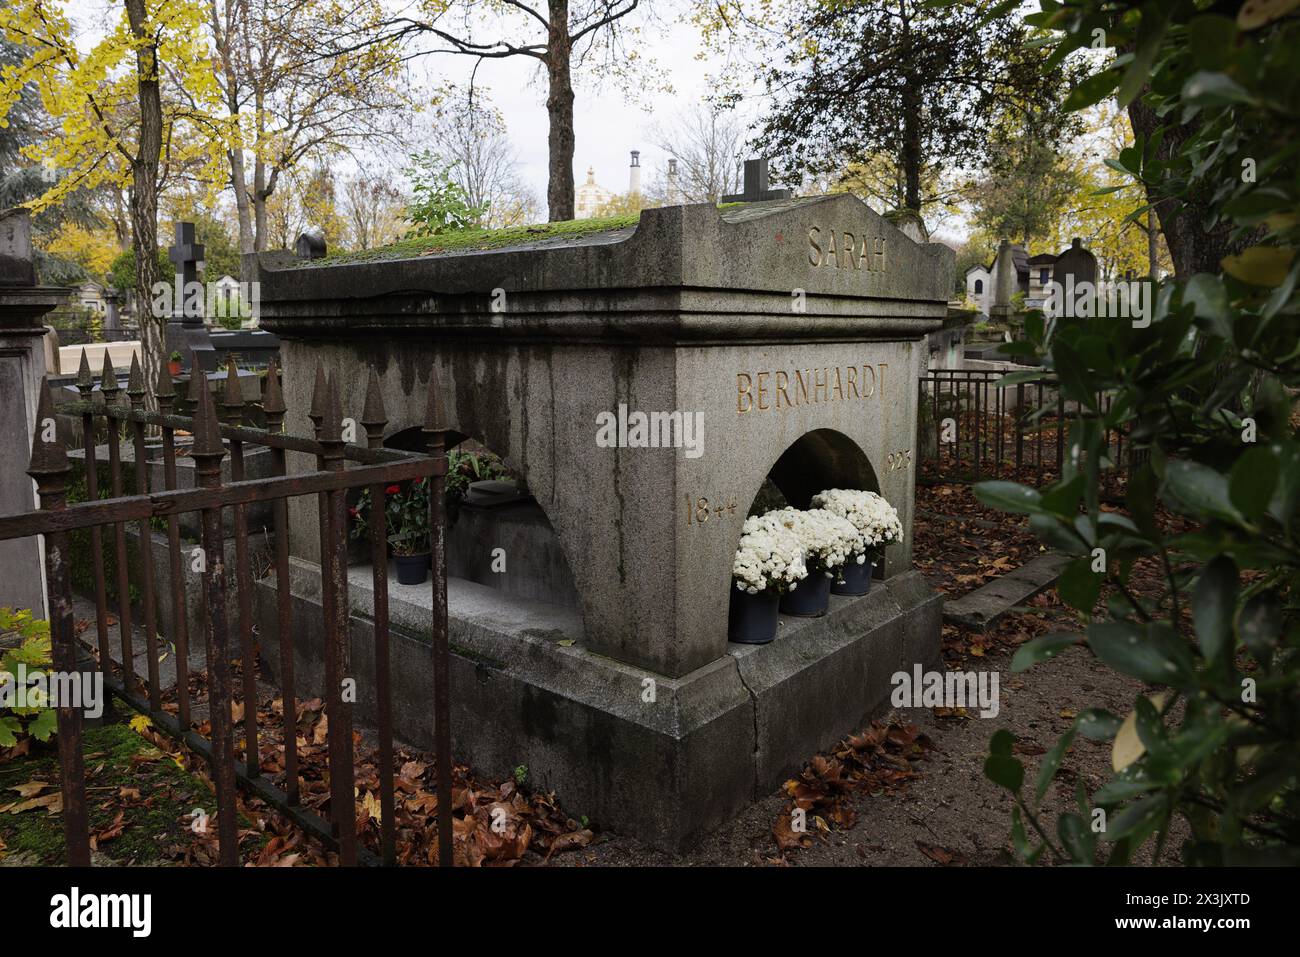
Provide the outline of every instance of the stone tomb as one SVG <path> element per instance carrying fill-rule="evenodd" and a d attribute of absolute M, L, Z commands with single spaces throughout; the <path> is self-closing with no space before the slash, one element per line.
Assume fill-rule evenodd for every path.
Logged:
<path fill-rule="evenodd" d="M 526 479 L 536 514 L 509 514 L 494 533 L 491 516 L 477 515 L 479 559 L 456 555 L 452 567 L 482 566 L 495 546 L 525 568 L 544 554 L 564 563 L 578 602 L 544 602 L 522 589 L 450 577 L 453 733 L 457 757 L 495 776 L 525 764 L 530 785 L 555 790 L 566 809 L 669 849 L 685 847 L 886 705 L 893 672 L 939 661 L 940 600 L 910 566 L 918 376 L 925 361 L 924 335 L 941 327 L 955 262 L 946 246 L 917 244 L 849 195 L 717 207 L 702 205 L 645 210 L 636 226 L 578 236 L 552 237 L 505 249 L 388 259 L 297 261 L 269 253 L 259 259 L 263 326 L 281 337 L 290 431 L 311 434 L 307 412 L 317 360 L 341 383 L 344 414 L 360 416 L 369 371 L 378 375 L 390 421 L 386 434 L 399 446 L 421 425 L 429 369 L 436 366 L 452 428 L 497 452 Z M 907 537 L 889 551 L 868 596 L 836 599 L 821 619 L 783 618 L 778 640 L 761 648 L 729 644 L 726 634 L 731 567 L 744 519 L 768 473 L 791 503 L 805 508 L 811 495 L 828 486 L 876 489 L 898 508 Z M 427 652 L 429 588 L 394 584 L 391 589 L 396 732 L 417 745 L 430 744 L 432 675 Z M 291 517 L 299 675 L 309 688 L 321 673 L 317 510 L 314 500 L 297 499 Z M 373 659 L 369 567 L 351 568 L 352 658 L 364 721 Z M 275 662 L 274 582 L 259 588 L 264 654 Z M 653 444 L 637 413 L 664 430 Z"/>

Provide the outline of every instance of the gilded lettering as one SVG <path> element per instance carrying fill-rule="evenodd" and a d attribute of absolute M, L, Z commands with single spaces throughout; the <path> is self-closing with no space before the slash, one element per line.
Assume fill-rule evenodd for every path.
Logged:
<path fill-rule="evenodd" d="M 821 229 L 815 225 L 809 228 L 808 237 L 810 247 L 809 256 L 809 261 L 812 266 L 821 266 L 822 250 L 816 238 Z"/>
<path fill-rule="evenodd" d="M 853 397 L 860 397 L 857 387 L 857 366 L 849 366 L 847 369 L 847 379 L 848 387 Z"/>
<path fill-rule="evenodd" d="M 823 368 L 815 371 L 821 374 L 814 377 L 814 402 L 821 401 L 828 401 L 829 397 L 828 386 L 828 368 Z M 818 400 L 818 394 L 826 395 L 825 399 Z"/>
<path fill-rule="evenodd" d="M 833 390 L 833 397 L 841 401 L 844 397 L 841 373 L 841 369 L 837 366 L 835 369 L 835 380 Z"/>
<path fill-rule="evenodd" d="M 807 370 L 796 370 L 797 397 L 801 396 L 800 400 L 804 405 L 809 402 L 808 378 L 806 378 Z"/>
<path fill-rule="evenodd" d="M 871 397 L 875 391 L 876 379 L 874 367 L 865 364 L 862 368 L 863 374 L 863 398 Z M 866 382 L 868 373 L 870 376 L 871 382 L 869 389 Z"/>
<path fill-rule="evenodd" d="M 781 406 L 781 398 L 784 396 L 786 406 L 792 405 L 787 391 L 788 379 L 788 374 L 783 370 L 778 370 L 775 374 L 775 388 L 776 394 L 775 401 L 775 405 L 778 410 Z"/>
<path fill-rule="evenodd" d="M 752 408 L 753 402 L 750 392 L 752 384 L 751 376 L 745 373 L 737 373 L 737 410 L 738 414 L 745 414 Z"/>
<path fill-rule="evenodd" d="M 757 373 L 757 406 L 760 411 L 768 410 L 769 406 L 766 402 L 766 391 L 765 378 L 772 374 L 765 371 Z"/>

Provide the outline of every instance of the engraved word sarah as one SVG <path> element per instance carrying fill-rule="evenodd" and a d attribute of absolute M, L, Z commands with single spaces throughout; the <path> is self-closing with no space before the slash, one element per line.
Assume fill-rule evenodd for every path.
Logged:
<path fill-rule="evenodd" d="M 869 272 L 884 272 L 886 267 L 886 240 L 882 237 L 858 237 L 847 231 L 824 230 L 814 224 L 808 231 L 809 252 L 807 258 L 813 267 L 830 266 L 839 269 L 865 270 Z"/>

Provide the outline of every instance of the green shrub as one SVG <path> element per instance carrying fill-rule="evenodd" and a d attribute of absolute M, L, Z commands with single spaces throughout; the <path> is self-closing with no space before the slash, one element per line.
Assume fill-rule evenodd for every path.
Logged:
<path fill-rule="evenodd" d="M 6 689 L 6 696 L 14 690 L 20 666 L 24 666 L 28 672 L 35 670 L 48 672 L 52 665 L 49 625 L 47 621 L 34 619 L 30 610 L 16 611 L 7 606 L 0 608 L 0 685 Z M 58 712 L 35 702 L 24 706 L 0 707 L 0 747 L 10 747 L 17 743 L 18 737 L 25 733 L 42 742 L 49 740 L 56 730 Z M 36 689 L 29 689 L 29 695 Z"/>
<path fill-rule="evenodd" d="M 1061 49 L 1087 47 L 1098 28 L 1115 48 L 1126 51 L 1071 94 L 1068 104 L 1080 109 L 1117 91 L 1122 106 L 1134 98 L 1163 125 L 1111 162 L 1140 178 L 1159 208 L 1176 264 L 1190 243 L 1220 242 L 1216 254 L 1185 257 L 1217 266 L 1161 283 L 1149 324 L 1114 318 L 1026 320 L 1026 338 L 1006 351 L 1041 357 L 1073 411 L 1061 479 L 1041 491 L 1003 482 L 983 483 L 976 492 L 983 502 L 1026 515 L 1042 540 L 1075 557 L 1057 584 L 1061 599 L 1078 611 L 1086 631 L 1047 635 L 1018 649 L 1012 670 L 1032 668 L 1080 641 L 1107 667 L 1148 684 L 1127 716 L 1088 708 L 1045 757 L 1030 794 L 1007 731 L 993 736 L 985 773 L 1014 794 L 1012 840 L 1025 859 L 1128 862 L 1146 845 L 1159 861 L 1177 818 L 1191 832 L 1180 853 L 1188 864 L 1300 863 L 1300 449 L 1292 408 L 1300 376 L 1296 315 L 1300 313 L 1300 182 L 1294 174 L 1295 132 L 1300 123 L 1300 22 L 1269 7 L 1256 20 L 1231 20 L 1188 0 L 1162 4 L 1045 1 L 1030 23 L 1064 31 Z M 1076 735 L 1113 742 L 1114 777 L 1092 795 L 1077 787 L 1078 813 L 1063 813 L 1052 828 L 1037 809 Z M 1114 430 L 1150 460 L 1130 476 L 1126 515 L 1099 509 L 1100 474 L 1111 467 L 1102 436 Z M 1162 569 L 1163 594 L 1144 594 L 1135 586 L 1134 567 L 1140 560 Z M 1191 531 L 1173 532 L 1156 518 L 1159 504 L 1191 520 Z M 1006 383 L 1041 375 L 1015 372 Z"/>

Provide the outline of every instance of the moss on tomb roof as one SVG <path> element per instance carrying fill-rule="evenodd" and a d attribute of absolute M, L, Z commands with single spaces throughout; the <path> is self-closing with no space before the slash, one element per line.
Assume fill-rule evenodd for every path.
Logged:
<path fill-rule="evenodd" d="M 409 259 L 443 254 L 495 250 L 553 240 L 576 240 L 635 226 L 639 223 L 640 211 L 621 215 L 506 227 L 497 229 L 475 228 L 447 232 L 438 235 L 406 239 L 375 249 L 335 253 L 317 260 L 305 261 L 299 265 L 316 266 L 363 262 Z M 734 202 L 717 205 L 720 211 L 744 205 Z"/>
<path fill-rule="evenodd" d="M 639 222 L 638 212 L 623 215 L 508 227 L 496 229 L 476 228 L 448 232 L 431 236 L 407 239 L 371 250 L 337 253 L 309 263 L 314 266 L 340 263 L 408 259 L 439 254 L 499 249 L 553 239 L 577 239 L 634 226 Z"/>

